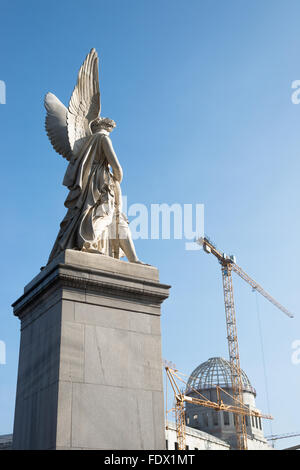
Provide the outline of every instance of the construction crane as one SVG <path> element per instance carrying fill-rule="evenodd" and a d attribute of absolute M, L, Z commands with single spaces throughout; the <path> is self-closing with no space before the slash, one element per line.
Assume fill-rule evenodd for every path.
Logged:
<path fill-rule="evenodd" d="M 235 402 L 236 399 L 223 389 L 217 385 L 216 387 L 217 395 L 217 403 L 209 400 L 197 390 L 192 387 L 192 391 L 198 394 L 200 398 L 192 397 L 187 395 L 180 390 L 176 380 L 178 380 L 185 384 L 185 389 L 187 389 L 187 383 L 178 375 L 178 371 L 168 366 L 165 366 L 165 370 L 175 396 L 175 416 L 177 440 L 179 450 L 186 450 L 185 412 L 185 402 L 192 403 L 201 406 L 210 408 L 219 411 L 224 411 L 233 413 L 237 416 L 254 416 L 266 419 L 274 419 L 269 415 L 264 415 L 257 411 L 251 410 L 243 404 L 238 402 L 236 405 L 232 405 L 224 404 L 221 398 L 221 392 L 227 395 Z"/>
<path fill-rule="evenodd" d="M 274 435 L 266 436 L 266 439 L 272 441 L 276 441 L 276 440 L 300 436 L 300 433 L 298 432 L 294 432 L 296 433 L 287 433 L 279 435 Z"/>
<path fill-rule="evenodd" d="M 232 271 L 233 271 L 249 284 L 258 292 L 288 316 L 292 318 L 292 314 L 269 294 L 255 281 L 236 264 L 236 260 L 234 256 L 229 256 L 219 251 L 206 236 L 197 240 L 198 243 L 203 246 L 205 252 L 213 254 L 218 260 L 221 265 L 222 276 L 226 319 L 228 345 L 229 353 L 229 358 L 231 366 L 231 376 L 233 395 L 236 401 L 243 405 L 243 395 L 242 376 L 241 372 L 239 350 L 236 319 L 233 288 Z M 247 438 L 245 414 L 242 413 L 237 416 L 235 420 L 238 448 L 242 450 L 247 450 Z"/>
<path fill-rule="evenodd" d="M 287 433 L 279 435 L 274 435 L 266 436 L 266 438 L 268 441 L 272 441 L 272 444 L 274 447 L 275 441 L 282 439 L 290 438 L 295 437 L 299 437 L 300 435 L 299 431 L 294 433 Z"/>

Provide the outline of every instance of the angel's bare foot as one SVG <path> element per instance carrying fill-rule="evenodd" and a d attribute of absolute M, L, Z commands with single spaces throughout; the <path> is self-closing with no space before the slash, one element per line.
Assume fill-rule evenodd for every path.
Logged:
<path fill-rule="evenodd" d="M 138 260 L 132 261 L 132 263 L 139 264 L 146 266 L 152 266 L 148 264 L 141 261 L 137 259 Z"/>
<path fill-rule="evenodd" d="M 100 251 L 96 249 L 92 248 L 83 248 L 81 251 L 89 253 L 91 253 L 103 255 L 104 254 Z"/>

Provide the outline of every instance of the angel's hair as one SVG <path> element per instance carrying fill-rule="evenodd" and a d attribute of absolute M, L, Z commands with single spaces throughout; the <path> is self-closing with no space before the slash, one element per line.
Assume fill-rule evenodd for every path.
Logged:
<path fill-rule="evenodd" d="M 112 119 L 99 117 L 98 118 L 91 122 L 91 129 L 92 133 L 96 132 L 100 129 L 112 130 L 112 129 L 116 127 L 116 123 Z"/>

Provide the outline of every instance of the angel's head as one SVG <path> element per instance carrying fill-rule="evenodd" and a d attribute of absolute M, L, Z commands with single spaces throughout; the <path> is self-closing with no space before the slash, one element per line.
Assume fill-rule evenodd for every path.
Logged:
<path fill-rule="evenodd" d="M 105 131 L 111 132 L 116 126 L 116 125 L 115 121 L 111 120 L 112 119 L 99 117 L 93 121 L 92 122 L 90 127 L 93 134 L 94 134 L 102 130 L 107 130 Z"/>

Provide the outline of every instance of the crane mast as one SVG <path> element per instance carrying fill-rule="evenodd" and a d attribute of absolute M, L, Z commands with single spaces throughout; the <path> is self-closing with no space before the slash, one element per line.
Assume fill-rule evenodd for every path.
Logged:
<path fill-rule="evenodd" d="M 184 395 L 181 391 L 177 383 L 175 378 L 176 374 L 174 370 L 168 366 L 165 366 L 165 370 L 170 383 L 174 393 L 175 399 L 175 416 L 176 430 L 178 446 L 179 450 L 186 450 L 186 442 L 185 421 L 185 409 L 184 404 L 185 402 Z"/>
<path fill-rule="evenodd" d="M 243 398 L 243 390 L 242 377 L 240 365 L 239 347 L 238 342 L 236 318 L 234 302 L 233 287 L 231 265 L 224 262 L 222 265 L 222 274 L 224 297 L 225 311 L 226 317 L 227 335 L 229 354 L 229 358 L 231 366 L 231 371 L 232 393 L 234 399 L 242 406 L 244 405 Z M 242 450 L 247 450 L 247 441 L 246 420 L 245 415 L 241 414 L 240 415 L 236 415 L 234 420 L 235 424 L 237 440 L 237 447 Z"/>
<path fill-rule="evenodd" d="M 236 264 L 234 256 L 228 256 L 218 250 L 208 238 L 199 238 L 198 242 L 207 253 L 212 253 L 218 260 L 221 265 L 226 321 L 228 346 L 231 369 L 231 376 L 233 396 L 234 400 L 243 408 L 243 389 L 242 374 L 240 364 L 239 347 L 238 342 L 236 316 L 235 312 L 232 270 L 237 274 L 257 291 L 289 317 L 293 318 L 292 314 L 269 294 L 255 281 Z M 246 414 L 242 413 L 235 416 L 235 423 L 238 449 L 247 450 Z"/>

